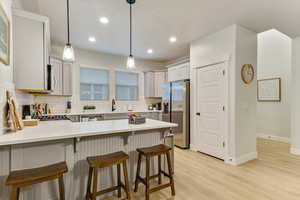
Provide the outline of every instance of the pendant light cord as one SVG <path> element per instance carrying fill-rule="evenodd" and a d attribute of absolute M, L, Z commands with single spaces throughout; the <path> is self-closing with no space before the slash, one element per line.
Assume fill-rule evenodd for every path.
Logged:
<path fill-rule="evenodd" d="M 67 34 L 68 38 L 66 39 L 68 39 L 68 43 L 66 44 L 70 45 L 70 13 L 69 4 L 69 0 L 67 0 Z"/>
<path fill-rule="evenodd" d="M 132 56 L 132 4 L 130 4 L 130 56 Z"/>

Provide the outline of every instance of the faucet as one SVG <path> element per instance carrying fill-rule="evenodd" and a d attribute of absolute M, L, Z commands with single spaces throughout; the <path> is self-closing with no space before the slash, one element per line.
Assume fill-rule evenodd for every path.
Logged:
<path fill-rule="evenodd" d="M 112 99 L 112 111 L 113 113 L 116 109 L 116 104 L 115 99 Z"/>

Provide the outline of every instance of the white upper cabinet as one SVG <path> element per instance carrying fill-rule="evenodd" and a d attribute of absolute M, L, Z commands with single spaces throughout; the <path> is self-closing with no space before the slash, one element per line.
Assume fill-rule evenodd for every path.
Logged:
<path fill-rule="evenodd" d="M 155 81 L 155 97 L 162 97 L 163 91 L 163 85 L 166 81 L 166 72 L 155 72 L 154 75 L 155 79 L 154 77 Z"/>
<path fill-rule="evenodd" d="M 145 97 L 154 97 L 155 95 L 154 78 L 154 72 L 146 72 L 144 73 L 144 77 L 145 81 L 144 79 L 145 84 L 144 85 L 144 89 Z"/>
<path fill-rule="evenodd" d="M 62 85 L 63 92 L 62 90 L 63 95 L 68 96 L 72 96 L 73 92 L 73 84 L 72 73 L 73 65 L 72 63 L 68 63 L 64 62 L 63 65 L 62 75 L 63 79 L 63 87 Z"/>
<path fill-rule="evenodd" d="M 166 72 L 164 71 L 151 71 L 149 72 L 145 72 L 144 76 L 145 80 L 145 97 L 148 98 L 160 98 L 162 97 L 163 89 L 163 85 L 166 81 Z"/>
<path fill-rule="evenodd" d="M 44 91 L 48 89 L 47 82 L 47 66 L 49 59 L 50 40 L 49 29 L 49 21 L 47 17 L 41 16 L 27 12 L 19 10 L 13 10 L 13 46 L 14 58 L 13 62 L 14 66 L 14 80 L 16 88 L 20 90 L 39 91 Z"/>
<path fill-rule="evenodd" d="M 62 95 L 63 89 L 63 76 L 62 78 L 63 70 L 63 65 L 62 61 L 61 61 L 57 59 L 52 58 L 50 59 L 51 69 L 51 91 L 52 89 L 51 95 Z"/>
<path fill-rule="evenodd" d="M 182 80 L 189 79 L 190 77 L 190 63 L 185 63 L 183 64 L 182 64 L 168 68 L 168 82 L 170 82 Z"/>
<path fill-rule="evenodd" d="M 63 62 L 62 60 L 54 58 L 50 58 L 51 70 L 51 91 L 52 89 L 51 95 L 55 95 L 72 96 L 72 72 L 73 64 L 71 63 Z"/>

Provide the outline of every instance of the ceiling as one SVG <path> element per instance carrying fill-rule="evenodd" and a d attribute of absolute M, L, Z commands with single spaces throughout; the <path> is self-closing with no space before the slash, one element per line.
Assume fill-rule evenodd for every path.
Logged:
<path fill-rule="evenodd" d="M 137 57 L 162 61 L 169 61 L 189 54 L 189 43 L 194 40 L 233 24 L 238 24 L 257 32 L 262 32 L 274 28 L 292 37 L 300 36 L 300 0 L 137 0 L 133 10 L 133 54 Z M 70 0 L 71 8 L 71 41 L 73 45 L 80 48 L 116 54 L 128 55 L 129 43 L 129 7 L 125 0 Z M 25 9 L 36 12 L 49 17 L 51 21 L 51 36 L 53 41 L 62 45 L 66 42 L 66 0 L 22 0 Z M 110 23 L 106 25 L 100 24 L 98 18 L 103 16 L 109 17 Z M 172 44 L 168 40 L 170 36 L 175 36 L 179 39 L 176 43 Z M 88 41 L 89 36 L 95 36 L 97 40 L 95 44 Z M 152 48 L 155 52 L 151 55 L 147 54 L 147 48 Z"/>

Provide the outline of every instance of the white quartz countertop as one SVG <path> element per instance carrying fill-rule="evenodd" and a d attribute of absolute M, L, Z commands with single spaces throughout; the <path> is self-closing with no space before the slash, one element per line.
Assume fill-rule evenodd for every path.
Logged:
<path fill-rule="evenodd" d="M 112 120 L 106 121 L 84 122 L 78 122 L 74 123 L 70 121 L 50 121 L 40 122 L 39 126 L 33 127 L 25 127 L 24 130 L 14 133 L 9 133 L 0 136 L 0 146 L 5 146 L 10 145 L 30 143 L 64 139 L 75 138 L 88 137 L 86 136 L 105 135 L 116 134 L 139 131 L 161 129 L 168 128 L 177 127 L 177 124 L 154 120 L 147 119 L 145 124 L 135 125 L 129 124 L 127 119 L 123 120 Z"/>
<path fill-rule="evenodd" d="M 79 115 L 96 115 L 113 114 L 119 114 L 136 113 L 160 113 L 163 111 L 161 110 L 140 110 L 136 111 L 112 111 L 114 112 L 110 111 L 104 112 L 105 111 L 101 112 L 93 111 L 80 112 L 64 113 L 57 113 L 49 114 L 45 114 L 45 116 L 60 115 L 72 116 Z"/>

